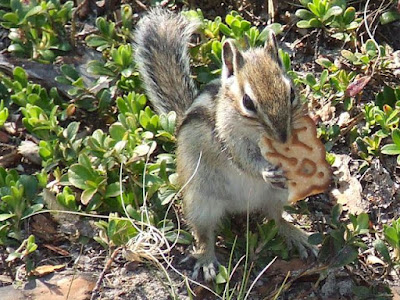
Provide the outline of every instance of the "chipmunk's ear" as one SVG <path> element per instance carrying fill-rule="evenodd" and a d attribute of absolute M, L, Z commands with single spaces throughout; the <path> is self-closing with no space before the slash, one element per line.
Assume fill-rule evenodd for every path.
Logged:
<path fill-rule="evenodd" d="M 271 31 L 270 31 L 268 40 L 266 42 L 264 48 L 275 61 L 282 67 L 282 63 L 280 58 L 279 56 L 277 40 L 275 34 Z"/>
<path fill-rule="evenodd" d="M 222 77 L 225 79 L 233 75 L 244 66 L 244 59 L 242 55 L 235 45 L 234 44 L 232 40 L 228 40 L 224 42 L 222 56 L 223 60 L 222 73 Z"/>

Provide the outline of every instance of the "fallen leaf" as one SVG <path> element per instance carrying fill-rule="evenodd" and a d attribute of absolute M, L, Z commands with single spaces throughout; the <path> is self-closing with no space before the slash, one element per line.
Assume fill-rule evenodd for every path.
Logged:
<path fill-rule="evenodd" d="M 372 265 L 377 264 L 381 265 L 385 265 L 385 263 L 379 258 L 373 255 L 369 255 L 366 260 L 367 264 Z"/>
<path fill-rule="evenodd" d="M 21 156 L 17 151 L 16 149 L 13 149 L 11 152 L 4 155 L 0 156 L 0 167 L 8 168 L 16 165 L 20 162 L 21 158 Z"/>
<path fill-rule="evenodd" d="M 361 92 L 368 83 L 370 81 L 371 77 L 369 76 L 364 76 L 354 80 L 353 82 L 349 84 L 346 90 L 345 95 L 348 97 L 353 97 Z"/>
<path fill-rule="evenodd" d="M 55 221 L 51 218 L 50 214 L 39 214 L 32 217 L 32 225 L 31 223 L 33 233 L 37 236 L 41 238 L 43 240 L 49 243 L 56 243 L 63 239 L 63 237 L 61 233 L 57 230 L 57 225 Z"/>
<path fill-rule="evenodd" d="M 28 160 L 33 163 L 41 166 L 42 160 L 39 154 L 39 146 L 35 143 L 31 141 L 22 141 L 19 147 L 18 146 L 18 151 L 22 156 Z"/>
<path fill-rule="evenodd" d="M 1 300 L 21 300 L 25 299 L 46 300 L 64 300 L 68 299 L 79 300 L 86 300 L 90 298 L 90 295 L 95 285 L 95 276 L 90 274 L 81 274 L 77 276 L 69 275 L 60 273 L 40 278 L 36 278 L 32 279 L 25 285 L 23 289 L 15 289 L 12 285 L 0 287 Z"/>
<path fill-rule="evenodd" d="M 31 274 L 38 277 L 42 277 L 53 272 L 61 270 L 65 268 L 65 265 L 44 265 L 42 266 L 36 267 L 35 269 L 31 271 Z"/>
<path fill-rule="evenodd" d="M 70 251 L 69 253 L 68 251 L 56 246 L 48 244 L 43 244 L 44 247 L 63 256 L 68 256 L 70 255 Z"/>
<path fill-rule="evenodd" d="M 4 143 L 8 143 L 9 139 L 9 135 L 6 133 L 2 131 L 0 131 L 0 142 Z"/>
<path fill-rule="evenodd" d="M 275 261 L 269 268 L 266 274 L 277 273 L 281 273 L 284 277 L 289 272 L 294 272 L 306 269 L 308 267 L 308 263 L 304 261 L 301 259 L 291 259 L 290 261 L 278 260 Z"/>

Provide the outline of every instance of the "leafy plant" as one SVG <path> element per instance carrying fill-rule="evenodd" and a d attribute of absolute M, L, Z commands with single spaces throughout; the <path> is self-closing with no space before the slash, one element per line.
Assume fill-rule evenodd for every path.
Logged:
<path fill-rule="evenodd" d="M 9 96 L 11 101 L 21 107 L 26 107 L 27 103 L 33 106 L 37 106 L 47 114 L 53 109 L 56 104 L 61 102 L 61 99 L 58 93 L 56 88 L 51 88 L 49 92 L 38 84 L 35 84 L 28 81 L 28 77 L 24 69 L 20 67 L 16 67 L 13 71 L 13 79 L 0 73 L 0 79 L 6 88 L 10 91 Z"/>
<path fill-rule="evenodd" d="M 381 14 L 380 19 L 380 23 L 383 25 L 389 24 L 398 20 L 400 20 L 400 16 L 399 7 L 398 1 L 394 0 L 392 0 L 393 5 L 387 10 Z M 397 8 L 394 7 L 395 4 L 397 4 Z"/>
<path fill-rule="evenodd" d="M 356 18 L 356 9 L 353 7 L 348 7 L 343 9 L 343 13 L 335 16 L 333 22 L 329 25 L 332 27 L 331 32 L 331 36 L 336 39 L 345 41 L 346 42 L 350 41 L 355 38 L 355 31 L 360 25 L 362 18 Z"/>
<path fill-rule="evenodd" d="M 106 88 L 100 88 L 102 89 L 95 88 L 102 82 L 94 82 L 92 86 L 89 86 L 79 74 L 72 66 L 68 65 L 64 65 L 60 68 L 62 75 L 56 77 L 56 81 L 60 83 L 72 86 L 68 91 L 69 95 L 74 97 L 75 101 L 75 105 L 80 108 L 84 109 L 88 111 L 94 111 L 98 109 L 104 110 L 110 106 L 111 100 L 111 96 L 110 91 Z"/>
<path fill-rule="evenodd" d="M 346 1 L 340 0 L 300 0 L 300 3 L 306 8 L 298 9 L 296 12 L 296 16 L 302 20 L 297 22 L 297 27 L 302 28 L 322 28 L 332 37 L 347 42 L 355 39 L 355 30 L 359 27 L 361 20 L 360 18 L 356 18 L 356 11 L 354 7 L 346 7 Z"/>
<path fill-rule="evenodd" d="M 4 107 L 4 102 L 2 99 L 0 102 L 0 129 L 3 126 L 7 119 L 9 114 L 8 112 L 8 108 L 6 107 Z"/>
<path fill-rule="evenodd" d="M 296 23 L 299 28 L 319 28 L 324 27 L 330 25 L 333 21 L 335 16 L 339 16 L 343 13 L 343 9 L 339 6 L 333 4 L 333 1 L 325 0 L 300 0 L 300 3 L 308 9 L 298 9 L 296 12 L 296 16 L 303 20 L 301 20 Z M 350 16 L 345 19 L 349 19 L 350 21 Z"/>
<path fill-rule="evenodd" d="M 201 24 L 201 29 L 207 39 L 191 50 L 192 55 L 199 64 L 196 68 L 197 80 L 201 83 L 207 83 L 216 78 L 220 74 L 222 62 L 222 44 L 226 38 L 230 38 L 235 39 L 238 44 L 244 48 L 264 45 L 269 36 L 270 32 L 277 34 L 281 33 L 283 29 L 281 24 L 275 23 L 268 25 L 261 31 L 246 20 L 235 11 L 230 12 L 225 18 L 225 22 L 223 22 L 221 17 L 217 17 L 212 21 L 205 19 L 201 10 L 193 10 L 183 13 L 189 18 L 193 18 L 199 20 Z"/>
<path fill-rule="evenodd" d="M 102 17 L 96 18 L 96 26 L 100 33 L 88 35 L 85 40 L 89 47 L 95 47 L 97 51 L 104 51 L 106 52 L 119 46 L 127 44 L 132 33 L 132 9 L 130 5 L 121 5 L 121 26 L 116 26 L 115 22 L 109 21 Z"/>
<path fill-rule="evenodd" d="M 358 67 L 365 73 L 370 70 L 374 62 L 378 57 L 378 52 L 381 58 L 385 58 L 386 54 L 385 47 L 380 45 L 378 50 L 373 40 L 368 40 L 361 46 L 361 52 L 354 52 L 354 53 L 349 50 L 342 50 L 341 53 L 342 56 L 355 66 Z M 385 69 L 389 63 L 387 59 L 381 59 L 377 66 L 381 69 Z"/>
<path fill-rule="evenodd" d="M 384 106 L 387 105 L 393 108 L 400 107 L 398 103 L 399 100 L 400 102 L 400 87 L 398 88 L 393 88 L 389 86 L 385 85 L 382 91 L 377 94 L 375 98 L 376 98 L 375 102 L 377 106 L 381 109 L 384 109 Z"/>
<path fill-rule="evenodd" d="M 394 251 L 394 258 L 396 262 L 400 262 L 400 218 L 398 219 L 393 221 L 391 225 L 384 225 L 384 231 L 383 229 L 385 239 L 393 249 Z"/>
<path fill-rule="evenodd" d="M 309 237 L 309 243 L 316 245 L 321 243 L 322 247 L 319 254 L 319 260 L 323 262 L 328 263 L 330 267 L 340 267 L 354 262 L 358 256 L 358 248 L 366 249 L 367 248 L 366 244 L 362 241 L 361 236 L 369 232 L 369 218 L 366 213 L 362 213 L 356 216 L 349 214 L 350 224 L 346 224 L 339 219 L 342 213 L 342 206 L 338 204 L 332 209 L 331 218 L 329 224 L 331 229 L 327 234 L 317 233 L 314 234 Z"/>
<path fill-rule="evenodd" d="M 0 167 L 0 227 L 3 231 L 7 227 L 9 232 L 5 235 L 0 234 L 0 245 L 6 245 L 12 242 L 9 238 L 20 240 L 22 239 L 21 226 L 21 220 L 23 217 L 35 212 L 41 210 L 43 206 L 41 198 L 38 195 L 38 181 L 34 176 L 24 175 L 20 175 L 14 170 L 6 171 L 4 168 Z"/>
<path fill-rule="evenodd" d="M 392 139 L 393 143 L 384 145 L 381 150 L 381 153 L 389 155 L 398 155 L 397 158 L 397 164 L 399 164 L 400 166 L 400 130 L 397 128 L 392 131 Z"/>
<path fill-rule="evenodd" d="M 23 260 L 25 263 L 27 272 L 30 272 L 33 268 L 33 261 L 29 259 L 30 254 L 36 251 L 38 247 L 38 246 L 35 242 L 35 237 L 34 235 L 30 235 L 27 239 L 25 239 L 17 249 L 9 254 L 6 259 L 6 262 L 11 263 L 16 261 L 17 260 Z"/>
<path fill-rule="evenodd" d="M 4 11 L 0 11 L 0 24 L 5 28 L 9 29 L 9 37 L 12 42 L 7 51 L 13 52 L 18 55 L 26 56 L 45 63 L 52 62 L 60 54 L 71 49 L 71 47 L 66 37 L 66 33 L 64 27 L 71 17 L 73 5 L 73 1 L 68 1 L 61 5 L 60 0 L 44 1 L 40 1 L 32 0 L 27 2 L 16 0 L 3 1 L 3 6 L 9 7 L 10 12 Z"/>

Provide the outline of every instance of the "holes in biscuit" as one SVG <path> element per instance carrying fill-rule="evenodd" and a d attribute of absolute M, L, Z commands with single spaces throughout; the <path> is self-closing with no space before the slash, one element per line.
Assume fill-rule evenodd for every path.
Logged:
<path fill-rule="evenodd" d="M 285 147 L 284 151 L 285 150 L 287 152 L 291 149 L 289 147 Z"/>
<path fill-rule="evenodd" d="M 290 185 L 293 187 L 296 187 L 297 185 L 297 183 L 292 181 L 291 183 L 290 181 Z"/>
<path fill-rule="evenodd" d="M 308 159 L 304 159 L 301 164 L 299 169 L 302 176 L 311 177 L 316 173 L 317 169 L 316 164 L 312 161 Z"/>
<path fill-rule="evenodd" d="M 323 172 L 319 172 L 318 175 L 319 178 L 323 178 L 324 177 L 324 173 Z"/>

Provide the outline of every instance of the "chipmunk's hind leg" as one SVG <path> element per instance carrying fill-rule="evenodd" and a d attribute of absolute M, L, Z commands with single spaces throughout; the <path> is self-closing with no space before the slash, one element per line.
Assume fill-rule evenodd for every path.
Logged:
<path fill-rule="evenodd" d="M 214 279 L 217 273 L 217 269 L 219 264 L 215 254 L 215 234 L 213 226 L 199 226 L 195 228 L 196 247 L 195 251 L 192 255 L 197 259 L 192 276 L 193 279 L 197 279 L 201 271 L 203 272 L 203 276 L 205 281 L 210 281 Z"/>
<path fill-rule="evenodd" d="M 318 254 L 318 249 L 314 246 L 308 243 L 309 232 L 308 233 L 297 227 L 283 218 L 282 216 L 284 212 L 284 205 L 288 205 L 286 201 L 279 201 L 283 199 L 287 199 L 287 190 L 281 189 L 275 192 L 273 197 L 269 198 L 264 209 L 265 216 L 269 219 L 274 219 L 277 226 L 279 230 L 279 234 L 284 238 L 289 249 L 295 247 L 298 251 L 299 254 L 302 259 L 306 259 L 310 255 L 316 257 Z"/>
<path fill-rule="evenodd" d="M 197 261 L 194 267 L 193 278 L 197 279 L 202 270 L 205 281 L 210 281 L 216 277 L 218 262 L 215 253 L 215 231 L 223 215 L 224 209 L 222 206 L 223 202 L 216 200 L 213 195 L 202 189 L 203 193 L 198 192 L 201 190 L 191 185 L 184 196 L 184 201 L 185 215 L 193 230 L 196 242 L 195 246 L 195 250 L 193 254 Z"/>
<path fill-rule="evenodd" d="M 277 222 L 279 229 L 279 234 L 284 237 L 290 250 L 294 246 L 298 251 L 299 254 L 302 259 L 307 259 L 310 253 L 312 257 L 317 257 L 318 253 L 318 249 L 313 245 L 309 244 L 308 240 L 309 234 L 301 229 L 282 218 Z"/>

